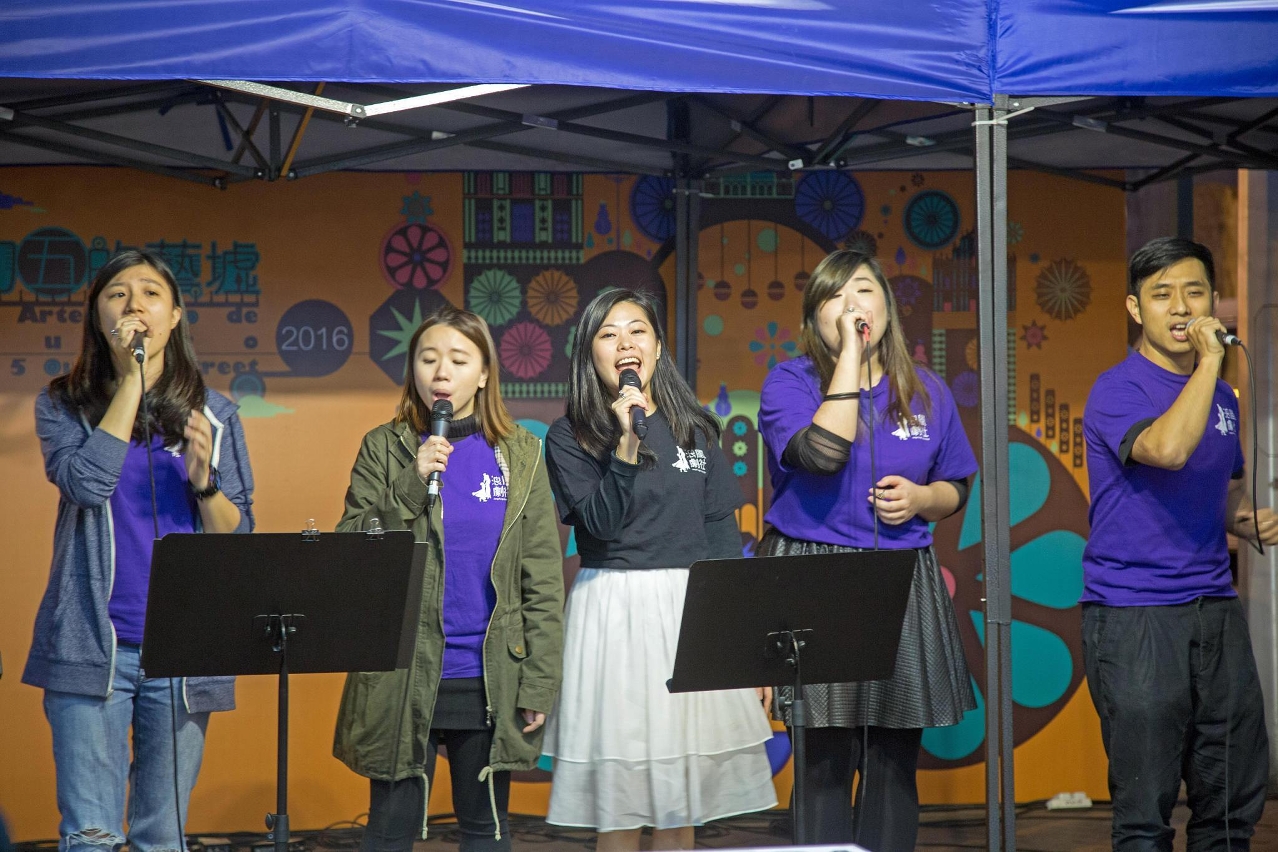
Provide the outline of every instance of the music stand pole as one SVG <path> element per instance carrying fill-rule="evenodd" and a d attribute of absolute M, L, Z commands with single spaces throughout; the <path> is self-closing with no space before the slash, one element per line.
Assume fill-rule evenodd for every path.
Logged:
<path fill-rule="evenodd" d="M 801 649 L 804 643 L 793 631 L 784 631 L 777 640 L 778 650 L 784 653 L 789 644 L 789 653 L 785 662 L 794 668 L 794 694 L 788 703 L 791 710 L 791 732 L 794 766 L 792 821 L 792 835 L 796 845 L 807 845 L 806 821 L 806 740 L 805 729 L 807 724 L 806 703 L 803 693 L 803 681 L 801 665 Z"/>
<path fill-rule="evenodd" d="M 268 631 L 271 635 L 273 651 L 280 654 L 280 668 L 278 677 L 277 724 L 277 797 L 276 812 L 266 814 L 266 826 L 270 830 L 267 837 L 273 841 L 274 852 L 287 852 L 290 840 L 290 826 L 287 810 L 289 705 L 288 637 L 297 630 L 292 615 L 274 615 L 269 618 Z"/>

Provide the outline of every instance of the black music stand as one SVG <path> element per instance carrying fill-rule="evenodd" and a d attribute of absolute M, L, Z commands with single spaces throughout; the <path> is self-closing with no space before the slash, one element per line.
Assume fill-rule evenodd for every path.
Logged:
<path fill-rule="evenodd" d="M 793 833 L 795 845 L 805 844 L 804 791 L 806 704 L 803 685 L 878 680 L 892 677 L 917 554 L 915 550 L 873 551 L 701 561 L 691 566 L 673 675 L 667 685 L 671 692 L 706 691 L 794 683 L 791 711 L 795 767 Z"/>
<path fill-rule="evenodd" d="M 322 534 L 312 528 L 297 534 L 169 534 L 154 544 L 141 662 L 148 677 L 184 677 L 277 674 L 279 678 L 277 765 L 277 809 L 265 819 L 275 852 L 288 852 L 290 830 L 287 812 L 288 674 L 394 670 L 410 666 L 416 637 L 425 553 L 410 531 L 382 531 L 374 521 L 374 529 L 364 532 Z"/>

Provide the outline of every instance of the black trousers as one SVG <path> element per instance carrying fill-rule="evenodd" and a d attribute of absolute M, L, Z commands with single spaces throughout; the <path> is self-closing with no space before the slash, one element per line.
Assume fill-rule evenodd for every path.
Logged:
<path fill-rule="evenodd" d="M 426 778 L 433 784 L 438 746 L 445 745 L 449 763 L 454 811 L 461 834 L 460 852 L 510 852 L 511 843 L 507 821 L 510 784 L 510 772 L 495 773 L 492 778 L 496 808 L 500 819 L 501 839 L 496 841 L 493 808 L 487 783 L 478 781 L 479 772 L 487 765 L 492 742 L 492 729 L 451 731 L 432 729 L 426 763 Z M 393 782 L 371 780 L 369 816 L 359 852 L 411 852 L 414 842 L 420 835 L 426 812 L 426 793 L 422 779 L 416 777 Z"/>
<path fill-rule="evenodd" d="M 824 727 L 805 729 L 806 781 L 806 841 L 810 844 L 829 845 L 853 842 L 875 852 L 912 852 L 917 838 L 919 807 L 916 773 L 922 729 Z M 856 818 L 854 824 L 852 804 L 853 777 L 860 773 Z M 868 738 L 868 750 L 862 748 Z"/>
<path fill-rule="evenodd" d="M 1083 604 L 1083 647 L 1089 688 L 1101 722 L 1102 739 L 1109 759 L 1109 786 L 1113 807 L 1112 847 L 1119 852 L 1172 849 L 1171 815 L 1183 778 L 1192 815 L 1187 826 L 1187 852 L 1228 849 L 1245 852 L 1264 807 L 1269 759 L 1263 700 L 1242 604 L 1235 598 L 1203 598 L 1178 606 L 1115 607 Z"/>

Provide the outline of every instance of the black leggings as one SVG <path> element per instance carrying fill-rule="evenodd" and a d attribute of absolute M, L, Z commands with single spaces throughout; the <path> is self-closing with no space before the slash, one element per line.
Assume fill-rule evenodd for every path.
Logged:
<path fill-rule="evenodd" d="M 916 774 L 922 729 L 897 729 L 874 727 L 868 728 L 868 747 L 859 794 L 859 809 L 854 826 L 852 803 L 853 776 L 858 770 L 866 728 L 806 728 L 806 841 L 810 844 L 826 845 L 852 843 L 877 852 L 912 852 L 917 836 L 919 808 Z"/>
<path fill-rule="evenodd" d="M 449 731 L 432 729 L 426 763 L 426 776 L 433 784 L 438 746 L 446 746 L 452 784 L 453 807 L 461 834 L 460 852 L 509 852 L 511 844 L 507 819 L 510 783 L 510 772 L 493 773 L 493 791 L 500 822 L 501 840 L 496 839 L 488 783 L 478 781 L 479 773 L 488 763 L 492 740 L 492 729 Z M 420 837 L 426 811 L 425 790 L 420 776 L 394 782 L 371 780 L 369 817 L 359 852 L 411 852 L 415 840 Z"/>

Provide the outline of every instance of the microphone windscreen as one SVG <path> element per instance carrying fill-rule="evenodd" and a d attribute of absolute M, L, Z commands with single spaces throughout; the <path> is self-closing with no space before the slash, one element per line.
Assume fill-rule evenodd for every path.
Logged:
<path fill-rule="evenodd" d="M 633 432 L 642 440 L 647 435 L 646 413 L 641 406 L 635 406 L 630 409 L 630 414 Z M 619 378 L 620 386 L 629 386 L 642 390 L 642 385 L 639 376 L 635 370 L 628 368 L 622 371 Z"/>
<path fill-rule="evenodd" d="M 431 410 L 431 417 L 432 421 L 442 421 L 447 422 L 451 421 L 453 414 L 453 407 L 451 401 L 444 399 L 440 399 L 435 402 Z"/>
<path fill-rule="evenodd" d="M 431 411 L 431 434 L 435 436 L 446 436 L 449 430 L 449 426 L 453 417 L 453 407 L 451 401 L 444 399 L 439 399 L 434 404 Z"/>
<path fill-rule="evenodd" d="M 453 415 L 453 406 L 450 400 L 440 399 L 433 404 L 431 412 L 431 435 L 443 437 L 447 435 Z M 441 478 L 440 473 L 437 469 L 429 475 L 427 482 L 427 507 L 428 511 L 433 505 L 439 492 Z"/>

